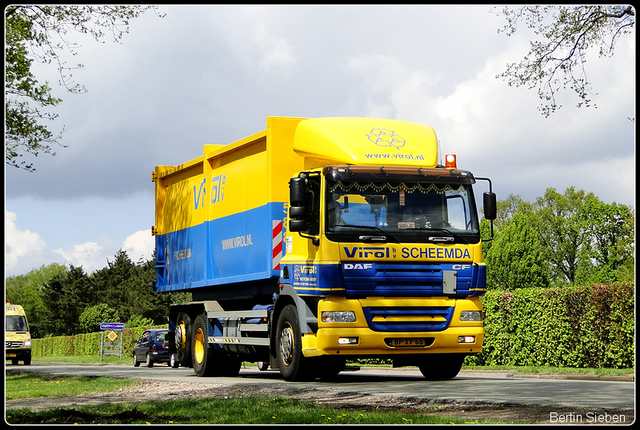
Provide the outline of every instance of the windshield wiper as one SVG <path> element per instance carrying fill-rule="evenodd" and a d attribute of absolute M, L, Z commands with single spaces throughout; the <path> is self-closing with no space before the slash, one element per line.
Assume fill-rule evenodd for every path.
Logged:
<path fill-rule="evenodd" d="M 333 228 L 344 228 L 365 229 L 372 230 L 381 234 L 383 236 L 363 235 L 359 235 L 359 240 L 367 242 L 381 242 L 386 241 L 390 239 L 396 243 L 400 243 L 394 236 L 383 230 L 378 227 L 372 226 L 346 225 L 337 225 Z"/>
<path fill-rule="evenodd" d="M 432 242 L 445 243 L 453 242 L 456 240 L 466 244 L 468 240 L 459 235 L 447 229 L 439 228 L 425 228 L 420 230 L 437 232 L 440 233 L 446 233 L 446 236 L 429 236 L 428 240 Z"/>

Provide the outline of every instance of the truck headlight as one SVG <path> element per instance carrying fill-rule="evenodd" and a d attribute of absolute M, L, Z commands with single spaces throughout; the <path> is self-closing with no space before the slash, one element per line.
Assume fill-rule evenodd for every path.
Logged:
<path fill-rule="evenodd" d="M 460 321 L 469 322 L 482 321 L 483 319 L 483 315 L 482 311 L 462 311 L 460 315 Z"/>
<path fill-rule="evenodd" d="M 31 340 L 26 340 L 23 345 L 25 347 L 31 347 Z"/>
<path fill-rule="evenodd" d="M 321 321 L 324 323 L 351 323 L 356 321 L 356 317 L 354 311 L 323 311 L 321 315 Z"/>

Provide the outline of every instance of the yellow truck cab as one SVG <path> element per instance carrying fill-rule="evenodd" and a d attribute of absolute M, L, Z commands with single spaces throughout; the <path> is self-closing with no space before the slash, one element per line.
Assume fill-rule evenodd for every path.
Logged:
<path fill-rule="evenodd" d="M 192 367 L 198 376 L 237 376 L 243 361 L 260 362 L 280 371 L 285 380 L 329 379 L 344 369 L 347 361 L 364 358 L 392 360 L 395 367 L 417 366 L 427 379 L 451 379 L 457 375 L 466 356 L 480 352 L 484 340 L 482 298 L 486 290 L 486 267 L 483 260 L 478 212 L 473 187 L 477 180 L 488 181 L 489 191 L 483 194 L 483 214 L 487 220 L 495 219 L 496 198 L 489 179 L 458 168 L 454 154 L 439 157 L 436 133 L 430 126 L 403 121 L 371 118 L 300 118 L 268 117 L 266 129 L 225 146 L 205 145 L 201 156 L 178 165 L 157 166 L 151 176 L 156 192 L 156 222 L 152 229 L 156 244 L 156 280 L 152 286 L 157 293 L 191 292 L 192 302 L 172 304 L 169 310 L 169 348 L 181 366 Z"/>
<path fill-rule="evenodd" d="M 31 365 L 31 338 L 26 315 L 22 306 L 6 303 L 5 312 L 6 318 L 5 333 L 6 355 L 6 360 L 11 360 L 13 365 L 17 365 L 19 361 L 23 361 L 25 365 Z"/>

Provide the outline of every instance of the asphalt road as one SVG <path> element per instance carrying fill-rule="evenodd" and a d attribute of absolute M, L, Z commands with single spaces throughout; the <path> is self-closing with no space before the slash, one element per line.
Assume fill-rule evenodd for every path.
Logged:
<path fill-rule="evenodd" d="M 256 367 L 242 369 L 238 377 L 228 378 L 197 378 L 191 368 L 172 369 L 164 365 L 157 365 L 152 368 L 141 367 L 135 368 L 131 365 L 83 365 L 34 363 L 30 366 L 15 366 L 7 365 L 7 369 L 54 374 L 107 376 L 127 378 L 139 378 L 157 381 L 194 382 L 205 384 L 241 385 L 256 384 L 278 388 L 284 387 L 305 390 L 323 390 L 332 395 L 347 395 L 352 392 L 360 395 L 394 397 L 417 399 L 428 401 L 516 405 L 531 405 L 558 408 L 559 413 L 587 413 L 591 410 L 608 411 L 635 410 L 635 383 L 631 381 L 574 379 L 575 377 L 524 377 L 501 371 L 462 371 L 456 378 L 446 381 L 425 381 L 417 369 L 364 368 L 360 370 L 343 372 L 332 382 L 321 381 L 294 383 L 282 380 L 279 372 L 269 371 L 260 372 Z"/>

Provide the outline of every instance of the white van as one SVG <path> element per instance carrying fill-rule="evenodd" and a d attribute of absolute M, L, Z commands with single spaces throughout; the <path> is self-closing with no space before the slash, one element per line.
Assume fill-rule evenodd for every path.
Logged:
<path fill-rule="evenodd" d="M 5 333 L 6 355 L 6 360 L 11 360 L 13 365 L 17 365 L 19 361 L 23 361 L 25 365 L 31 365 L 31 339 L 26 315 L 22 306 L 6 303 L 5 313 L 6 317 Z"/>

